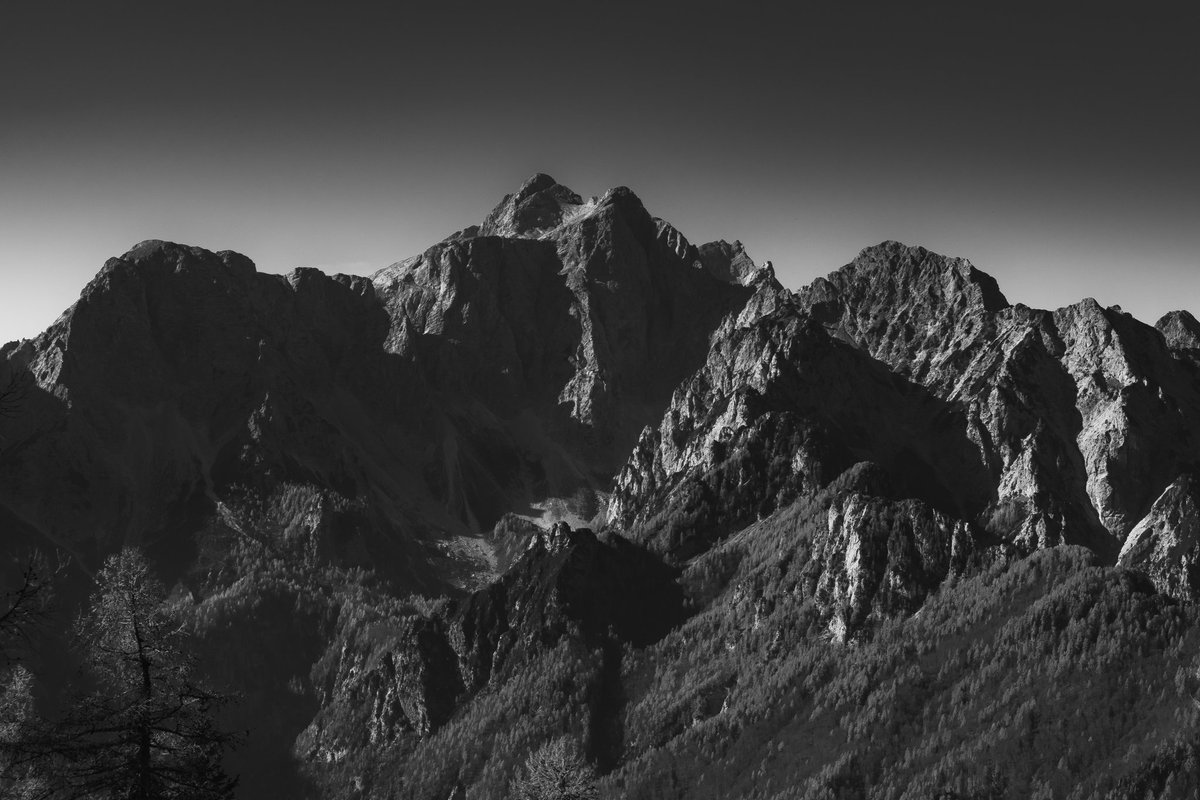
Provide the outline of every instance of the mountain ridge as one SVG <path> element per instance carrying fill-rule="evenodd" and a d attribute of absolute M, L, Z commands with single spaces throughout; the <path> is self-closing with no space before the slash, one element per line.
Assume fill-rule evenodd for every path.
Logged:
<path fill-rule="evenodd" d="M 75 556 L 74 581 L 123 544 L 145 548 L 196 639 L 199 663 L 242 693 L 229 723 L 256 731 L 232 763 L 245 774 L 244 796 L 426 798 L 503 796 L 525 755 L 553 734 L 574 736 L 612 797 L 871 797 L 869 781 L 912 782 L 914 799 L 991 780 L 918 709 L 936 706 L 957 732 L 984 730 L 1030 772 L 1009 778 L 1026 793 L 1109 758 L 1117 782 L 1187 759 L 1173 729 L 1200 731 L 1183 697 L 1200 575 L 1200 322 L 1176 311 L 1151 326 L 1090 299 L 1049 311 L 1010 303 L 994 279 L 967 261 L 889 240 L 863 249 L 849 264 L 793 292 L 735 241 L 694 244 L 623 186 L 587 199 L 540 172 L 501 200 L 483 220 L 363 278 L 305 269 L 268 276 L 242 255 L 150 239 L 109 260 L 72 306 L 40 336 L 0 348 L 4 370 L 26 386 L 19 415 L 0 420 L 0 516 L 4 553 L 46 542 Z M 1043 732 L 1073 724 L 1071 697 L 1098 698 L 1119 697 L 1123 715 L 1089 722 L 1102 740 L 1094 756 Z M 1021 700 L 1022 717 L 998 721 L 987 675 Z M 887 750 L 920 728 L 920 748 Z M 1144 670 L 1145 688 L 1126 691 L 1131 671 Z"/>
<path fill-rule="evenodd" d="M 9 486 L 23 486 L 1 502 L 27 525 L 63 544 L 82 526 L 67 511 L 80 503 L 108 530 L 106 542 L 155 536 L 166 509 L 160 497 L 183 494 L 177 505 L 209 504 L 192 528 L 218 526 L 223 537 L 240 526 L 220 508 L 231 504 L 220 485 L 261 479 L 274 459 L 275 479 L 338 505 L 360 506 L 378 487 L 398 486 L 370 465 L 384 465 L 408 487 L 393 495 L 392 510 L 367 527 L 393 530 L 392 539 L 481 536 L 515 503 L 603 491 L 603 475 L 706 346 L 703 330 L 714 326 L 746 290 L 717 280 L 685 258 L 696 250 L 682 238 L 666 243 L 661 228 L 626 188 L 605 193 L 590 213 L 559 226 L 558 239 L 460 235 L 365 279 L 302 268 L 281 276 L 256 273 L 252 261 L 228 250 L 219 253 L 151 239 L 108 261 L 78 300 L 46 333 L 3 351 L 18 372 L 27 372 L 38 390 L 10 435 Z M 45 484 L 71 485 L 49 451 L 65 448 L 83 462 L 70 466 L 90 487 L 107 482 L 113 488 L 53 508 L 30 507 L 27 499 L 51 494 L 19 476 L 48 472 Z M 130 462 L 172 461 L 176 476 L 134 502 L 118 500 L 118 507 L 99 512 L 104 503 L 154 481 Z M 511 204 L 551 195 L 577 197 L 547 176 L 535 176 L 488 218 L 498 219 Z M 353 523 L 323 536 L 360 541 L 372 535 Z M 159 430 L 152 434 L 134 409 L 161 408 Z M 153 509 L 150 518 L 122 520 L 120 503 Z M 334 443 L 349 436 L 354 442 L 352 464 L 342 463 Z M 139 455 L 101 442 L 132 444 L 131 435 L 152 449 Z M 83 418 L 72 409 L 85 399 L 106 408 Z M 434 431 L 417 431 L 403 421 L 407 416 L 435 422 Z M 306 420 L 305 428 L 285 431 L 269 420 Z M 355 418 L 371 419 L 390 453 Z M 402 558 L 437 562 L 439 555 L 418 556 L 407 543 Z M 294 530 L 296 519 L 273 519 L 274 527 Z M 234 474 L 226 481 L 211 471 L 219 467 Z"/>

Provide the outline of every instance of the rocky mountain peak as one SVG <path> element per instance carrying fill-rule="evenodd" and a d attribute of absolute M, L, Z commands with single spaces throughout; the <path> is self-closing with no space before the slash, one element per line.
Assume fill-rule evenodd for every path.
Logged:
<path fill-rule="evenodd" d="M 592 534 L 586 528 L 574 532 L 566 522 L 558 521 L 551 526 L 549 530 L 538 528 L 528 545 L 529 549 L 540 547 L 550 554 L 558 553 L 569 546 L 574 538 Z"/>
<path fill-rule="evenodd" d="M 995 279 L 974 267 L 968 259 L 939 255 L 919 246 L 909 246 L 897 241 L 889 240 L 871 247 L 864 248 L 852 262 L 825 279 L 839 292 L 853 297 L 861 302 L 870 296 L 877 304 L 888 303 L 901 307 L 919 303 L 927 305 L 948 305 L 960 308 L 967 306 L 991 312 L 1007 308 L 1010 304 L 1001 291 Z"/>
<path fill-rule="evenodd" d="M 118 259 L 109 259 L 131 265 L 140 270 L 167 272 L 197 271 L 214 273 L 212 277 L 219 275 L 233 276 L 241 280 L 248 280 L 256 271 L 253 261 L 240 253 L 228 250 L 213 252 L 201 247 L 185 245 L 169 241 L 152 239 L 139 242 Z"/>
<path fill-rule="evenodd" d="M 936 356 L 946 352 L 948 341 L 976 341 L 983 332 L 994 327 L 996 313 L 1011 307 L 994 279 L 962 258 L 945 256 L 892 240 L 864 249 L 851 263 L 797 293 L 797 301 L 835 336 L 856 346 L 902 373 L 924 383 L 932 371 L 938 373 Z"/>
<path fill-rule="evenodd" d="M 549 175 L 538 173 L 526 180 L 516 192 L 506 196 L 487 217 L 479 229 L 479 235 L 524 238 L 535 238 L 578 215 L 586 205 L 580 195 L 556 181 Z"/>
<path fill-rule="evenodd" d="M 536 173 L 525 180 L 514 196 L 515 202 L 523 202 L 537 193 L 558 188 L 564 190 L 569 194 L 574 194 L 560 184 L 550 175 L 543 173 Z"/>
<path fill-rule="evenodd" d="M 1156 329 L 1164 336 L 1169 347 L 1174 351 L 1200 355 L 1200 323 L 1192 314 L 1185 310 L 1179 310 L 1166 313 L 1155 325 Z"/>
<path fill-rule="evenodd" d="M 723 240 L 701 244 L 698 248 L 700 261 L 706 270 L 723 281 L 747 286 L 756 276 L 760 269 L 746 252 L 742 242 L 735 240 L 732 244 Z"/>

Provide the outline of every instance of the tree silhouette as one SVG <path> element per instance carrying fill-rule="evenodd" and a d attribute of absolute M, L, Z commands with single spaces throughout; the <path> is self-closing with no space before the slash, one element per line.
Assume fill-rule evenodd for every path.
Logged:
<path fill-rule="evenodd" d="M 514 800 L 591 800 L 597 796 L 595 772 L 579 752 L 573 740 L 567 737 L 561 737 L 545 744 L 529 756 L 522 770 L 513 783 L 510 792 Z"/>
<path fill-rule="evenodd" d="M 15 587 L 0 592 L 0 669 L 10 667 L 19 661 L 32 636 L 46 621 L 53 596 L 51 578 L 54 572 L 44 555 L 35 552 L 27 557 L 22 566 L 14 568 L 19 574 L 14 582 Z"/>
<path fill-rule="evenodd" d="M 236 781 L 223 773 L 220 757 L 236 738 L 215 728 L 212 712 L 226 699 L 200 686 L 192 677 L 191 661 L 183 650 L 183 628 L 166 612 L 164 586 L 154 578 L 144 557 L 137 549 L 127 548 L 106 560 L 97 577 L 90 607 L 76 622 L 75 639 L 80 648 L 88 690 L 80 694 L 65 715 L 54 723 L 31 723 L 12 733 L 17 771 L 24 767 L 22 789 L 26 797 L 131 800 L 220 800 L 231 797 Z"/>

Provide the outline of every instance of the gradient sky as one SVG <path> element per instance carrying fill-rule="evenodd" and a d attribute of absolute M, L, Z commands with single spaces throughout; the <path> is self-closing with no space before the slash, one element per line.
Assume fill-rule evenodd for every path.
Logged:
<path fill-rule="evenodd" d="M 0 3 L 0 342 L 37 334 L 68 306 L 106 259 L 149 237 L 245 252 L 266 272 L 309 266 L 363 274 L 411 254 L 481 217 L 532 172 L 547 172 L 585 196 L 624 184 L 695 242 L 740 238 L 757 260 L 772 259 L 784 284 L 797 287 L 844 264 L 865 246 L 890 238 L 967 258 L 997 278 L 1010 300 L 1054 308 L 1090 295 L 1151 322 L 1170 308 L 1200 309 L 1200 52 L 1197 19 L 1144 7 L 1106 14 L 1090 3 L 1024 11 L 1016 4 L 828 4 L 780 13 L 777 3 L 333 3 L 4 1 Z"/>

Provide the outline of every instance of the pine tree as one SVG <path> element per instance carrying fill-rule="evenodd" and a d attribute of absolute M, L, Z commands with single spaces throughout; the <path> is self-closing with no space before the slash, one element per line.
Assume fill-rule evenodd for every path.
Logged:
<path fill-rule="evenodd" d="M 221 770 L 221 756 L 237 737 L 217 730 L 212 713 L 226 699 L 200 686 L 192 677 L 191 661 L 183 649 L 183 629 L 166 610 L 164 586 L 154 578 L 142 553 L 130 547 L 107 559 L 97 576 L 97 587 L 88 610 L 77 621 L 75 633 L 89 685 L 61 720 L 24 733 L 25 762 L 36 765 L 35 797 L 140 800 L 220 800 L 231 797 L 236 783 Z"/>

